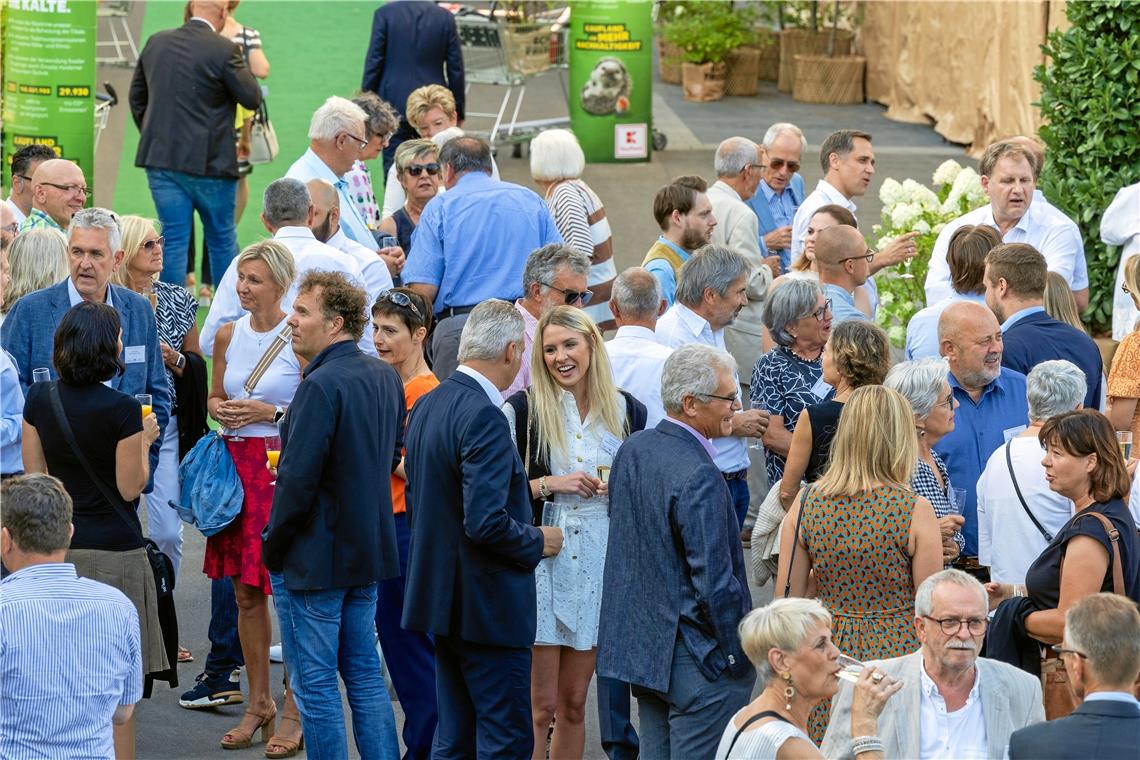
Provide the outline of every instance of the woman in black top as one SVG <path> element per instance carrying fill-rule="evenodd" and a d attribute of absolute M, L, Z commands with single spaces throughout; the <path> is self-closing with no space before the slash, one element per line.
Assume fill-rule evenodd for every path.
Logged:
<path fill-rule="evenodd" d="M 379 225 L 380 231 L 395 237 L 406 256 L 410 254 L 412 233 L 418 224 L 422 212 L 427 203 L 438 193 L 442 183 L 442 173 L 438 158 L 439 148 L 430 138 L 405 141 L 396 151 L 394 164 L 396 177 L 405 195 L 404 204 L 390 216 L 383 218 Z M 400 284 L 399 272 L 393 272 L 395 284 Z"/>
<path fill-rule="evenodd" d="M 882 328 L 873 323 L 861 320 L 852 320 L 840 324 L 832 329 L 822 355 L 822 380 L 836 390 L 831 399 L 805 408 L 798 416 L 779 490 L 780 500 L 785 511 L 790 507 L 801 487 L 801 481 L 811 484 L 822 474 L 828 464 L 831 444 L 838 426 L 843 405 L 855 389 L 865 385 L 882 384 L 890 363 L 890 349 L 888 337 Z"/>
<path fill-rule="evenodd" d="M 1013 588 L 1011 584 L 986 584 L 992 607 L 1005 598 L 1025 593 L 1035 610 L 1024 617 L 1024 628 L 1035 640 L 1052 645 L 1063 641 L 1065 612 L 1077 601 L 1096 592 L 1113 592 L 1113 559 L 1115 542 L 1123 572 L 1123 593 L 1134 601 L 1140 601 L 1140 542 L 1132 515 L 1123 500 L 1132 485 L 1109 419 L 1094 410 L 1083 409 L 1051 417 L 1040 430 L 1039 438 L 1045 450 L 1043 464 L 1052 490 L 1073 500 L 1076 512 L 1027 570 L 1025 589 Z M 1111 536 L 1094 512 L 1110 520 L 1115 536 Z"/>

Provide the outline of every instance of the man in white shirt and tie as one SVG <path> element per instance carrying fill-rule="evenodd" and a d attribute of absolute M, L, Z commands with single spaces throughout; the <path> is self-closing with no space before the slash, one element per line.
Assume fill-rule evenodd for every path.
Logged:
<path fill-rule="evenodd" d="M 609 306 L 618 326 L 616 334 L 605 345 L 616 385 L 628 391 L 648 409 L 646 428 L 654 427 L 665 415 L 661 394 L 661 379 L 665 362 L 674 349 L 658 342 L 654 332 L 658 319 L 666 311 L 659 281 L 647 270 L 641 267 L 632 267 L 620 273 L 614 281 Z"/>

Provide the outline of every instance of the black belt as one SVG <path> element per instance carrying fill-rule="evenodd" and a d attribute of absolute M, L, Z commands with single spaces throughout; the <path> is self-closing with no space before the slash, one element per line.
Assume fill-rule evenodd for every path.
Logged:
<path fill-rule="evenodd" d="M 24 475 L 23 470 L 18 472 L 0 474 L 0 480 L 7 480 L 11 478 Z"/>
<path fill-rule="evenodd" d="M 746 479 L 748 472 L 748 467 L 735 472 L 727 473 L 729 472 L 721 473 L 726 481 L 742 480 Z"/>
<path fill-rule="evenodd" d="M 475 304 L 470 306 L 450 307 L 444 308 L 436 317 L 437 321 L 469 313 L 475 308 Z"/>

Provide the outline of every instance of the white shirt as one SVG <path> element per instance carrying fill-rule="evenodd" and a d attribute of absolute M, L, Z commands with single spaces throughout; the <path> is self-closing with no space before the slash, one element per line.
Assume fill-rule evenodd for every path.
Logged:
<path fill-rule="evenodd" d="M 337 176 L 310 148 L 292 164 L 285 176 L 306 183 L 313 179 L 324 179 L 334 184 L 337 189 L 340 203 L 340 224 L 346 235 L 361 245 L 375 246 L 375 238 L 370 230 L 362 213 L 350 196 L 347 183 L 342 176 Z"/>
<path fill-rule="evenodd" d="M 1113 339 L 1119 341 L 1134 329 L 1137 320 L 1140 315 L 1131 296 L 1122 290 L 1126 262 L 1132 256 L 1140 253 L 1140 181 L 1119 190 L 1102 217 L 1100 229 L 1102 242 L 1109 245 L 1122 246 L 1114 290 L 1113 309 Z"/>
<path fill-rule="evenodd" d="M 13 214 L 17 225 L 22 224 L 26 216 L 12 199 L 10 196 L 5 202 L 8 206 Z"/>
<path fill-rule="evenodd" d="M 661 394 L 661 380 L 665 361 L 673 352 L 672 348 L 658 343 L 654 332 L 646 327 L 630 325 L 619 327 L 614 337 L 605 344 L 616 385 L 630 393 L 648 409 L 646 428 L 653 428 L 665 415 Z"/>
<path fill-rule="evenodd" d="M 1130 494 L 1128 505 L 1138 529 L 1140 531 L 1140 477 L 1134 477 Z"/>
<path fill-rule="evenodd" d="M 1048 269 L 1061 275 L 1074 291 L 1089 287 L 1087 269 L 1080 231 L 1074 222 L 1050 204 L 1039 191 L 1035 192 L 1028 208 L 1016 225 L 1002 236 L 1003 243 L 1026 243 L 1033 246 L 1045 257 Z M 965 225 L 986 225 L 998 229 L 990 203 L 947 223 L 936 239 L 930 260 L 925 286 L 927 303 L 933 303 L 951 295 L 953 291 L 947 257 L 949 242 L 955 231 Z"/>
<path fill-rule="evenodd" d="M 993 582 L 1024 584 L 1027 569 L 1048 544 L 1025 512 L 1014 488 L 1005 456 L 1005 447 L 1001 446 L 991 454 L 977 484 L 977 506 L 979 563 L 990 567 L 991 578 Z M 1073 502 L 1050 489 L 1041 462 L 1044 455 L 1038 437 L 1016 437 L 1011 439 L 1010 456 L 1021 492 L 1036 518 L 1050 535 L 1056 535 L 1073 514 Z"/>
<path fill-rule="evenodd" d="M 661 344 L 675 349 L 683 345 L 695 343 L 712 346 L 725 352 L 724 330 L 713 330 L 707 320 L 678 301 L 658 320 L 655 332 L 656 339 Z M 723 473 L 732 473 L 748 468 L 750 464 L 745 439 L 741 437 L 727 436 L 712 439 L 713 445 L 717 452 L 714 462 Z M 739 387 L 739 376 L 734 375 Z"/>
<path fill-rule="evenodd" d="M 501 391 L 485 376 L 476 370 L 464 364 L 460 364 L 456 370 L 465 374 L 475 379 L 490 401 L 497 407 L 501 407 L 503 403 Z"/>
<path fill-rule="evenodd" d="M 362 276 L 369 298 L 369 310 L 375 302 L 379 294 L 394 287 L 394 283 L 386 263 L 380 257 L 375 248 L 369 248 L 356 242 L 345 235 L 343 228 L 338 228 L 337 232 L 326 241 L 327 245 L 353 257 L 357 262 L 361 270 Z"/>
<path fill-rule="evenodd" d="M 317 270 L 342 272 L 360 287 L 365 287 L 361 271 L 355 259 L 324 243 L 318 242 L 308 227 L 298 226 L 286 226 L 278 229 L 273 239 L 283 244 L 292 252 L 296 271 L 294 281 L 282 299 L 281 307 L 287 314 L 291 311 L 300 281 L 307 272 Z M 222 325 L 236 320 L 248 312 L 241 307 L 236 290 L 238 257 L 234 257 L 216 288 L 213 300 L 201 330 L 200 344 L 205 356 L 212 356 L 214 341 L 218 328 Z M 369 312 L 363 336 L 358 343 L 362 351 L 373 356 L 377 355 L 372 339 L 372 330 Z M 365 309 L 370 312 L 370 304 Z"/>
<path fill-rule="evenodd" d="M 980 696 L 980 669 L 975 667 L 975 679 L 964 706 L 956 711 L 948 714 L 945 702 L 935 683 L 927 674 L 924 663 L 920 663 L 920 756 L 922 760 L 981 760 L 988 757 L 986 729 Z"/>
<path fill-rule="evenodd" d="M 806 197 L 796 212 L 793 222 L 791 250 L 793 262 L 803 251 L 804 239 L 812 217 L 821 206 L 833 204 L 846 208 L 854 214 L 856 210 L 856 205 L 836 188 L 822 178 L 818 183 L 815 190 Z"/>

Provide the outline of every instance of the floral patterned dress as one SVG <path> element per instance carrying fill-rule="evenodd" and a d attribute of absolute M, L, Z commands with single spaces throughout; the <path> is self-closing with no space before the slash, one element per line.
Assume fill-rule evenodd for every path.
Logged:
<path fill-rule="evenodd" d="M 753 370 L 750 387 L 750 398 L 753 408 L 763 408 L 773 415 L 782 415 L 784 427 L 789 433 L 793 433 L 799 415 L 806 407 L 818 404 L 831 396 L 832 388 L 822 381 L 822 358 L 812 361 L 803 360 L 786 347 L 778 346 L 761 356 Z M 785 458 L 765 448 L 768 483 L 779 483 L 783 476 Z"/>
<path fill-rule="evenodd" d="M 833 615 L 832 639 L 841 652 L 861 661 L 898 657 L 916 651 L 919 645 L 913 626 L 915 587 L 907 545 L 911 521 L 917 497 L 911 490 L 889 486 L 882 486 L 856 496 L 825 496 L 812 490 L 805 498 L 799 532 L 814 570 L 819 600 Z M 817 744 L 822 741 L 830 714 L 830 699 L 816 706 L 809 722 L 809 733 Z"/>

